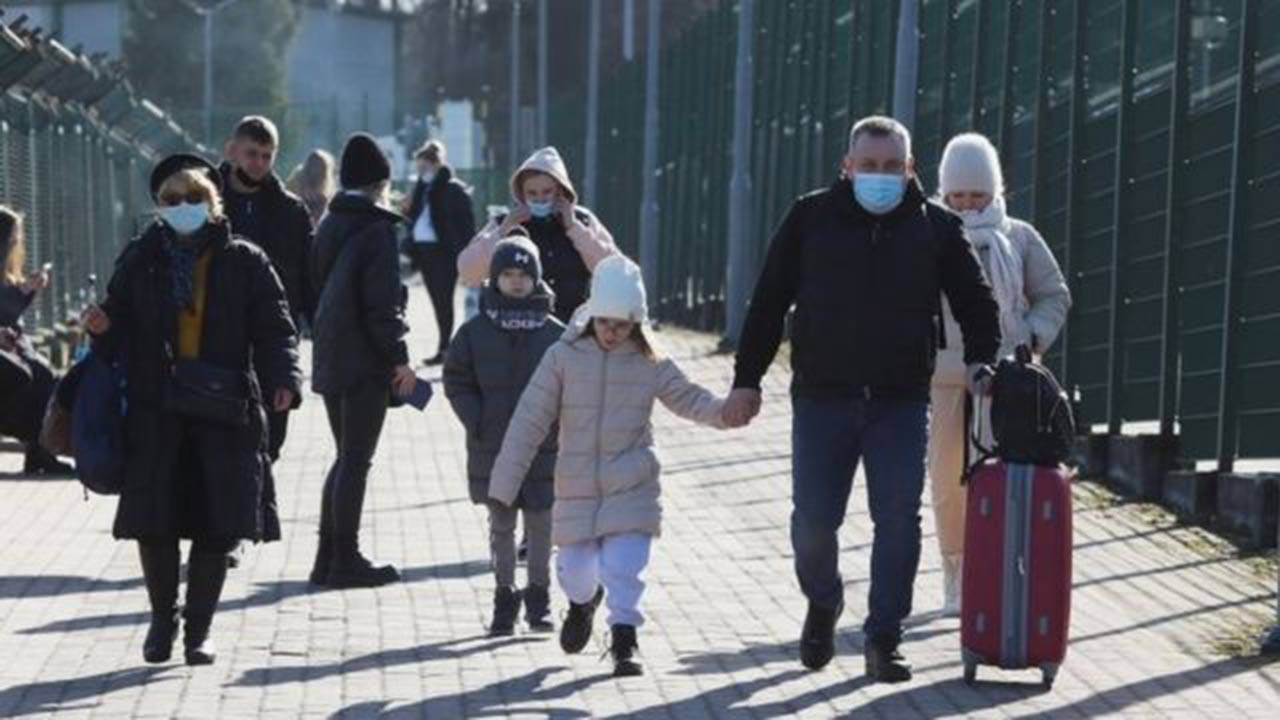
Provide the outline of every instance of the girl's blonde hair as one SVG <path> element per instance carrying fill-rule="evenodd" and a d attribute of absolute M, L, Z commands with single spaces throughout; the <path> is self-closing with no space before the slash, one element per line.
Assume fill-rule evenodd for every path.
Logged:
<path fill-rule="evenodd" d="M 315 149 L 308 154 L 303 163 L 298 166 L 291 175 L 287 184 L 292 191 L 300 195 L 318 195 L 328 198 L 333 196 L 335 192 L 335 159 L 330 153 L 322 149 Z"/>
<path fill-rule="evenodd" d="M 0 204 L 0 250 L 0 257 L 5 261 L 0 271 L 0 278 L 11 284 L 20 284 L 26 280 L 24 271 L 26 255 L 23 228 L 23 216 L 19 212 Z"/>
<path fill-rule="evenodd" d="M 657 361 L 659 356 L 646 336 L 642 323 L 636 322 L 633 326 L 629 339 L 636 344 L 643 356 L 653 361 Z M 594 328 L 594 318 L 589 318 L 581 337 L 595 338 L 596 334 Z"/>
<path fill-rule="evenodd" d="M 219 222 L 223 219 L 223 210 L 222 201 L 217 188 L 209 178 L 203 169 L 195 168 L 187 168 L 171 175 L 162 182 L 156 193 L 156 198 L 161 198 L 170 193 L 185 195 L 194 193 L 207 203 L 211 220 Z"/>

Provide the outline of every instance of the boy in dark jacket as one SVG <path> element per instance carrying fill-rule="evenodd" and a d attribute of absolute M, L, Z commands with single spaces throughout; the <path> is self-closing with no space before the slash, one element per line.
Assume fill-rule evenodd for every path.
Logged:
<path fill-rule="evenodd" d="M 551 632 L 549 600 L 553 474 L 556 453 L 555 432 L 542 446 L 513 508 L 488 501 L 489 476 L 517 403 L 546 350 L 559 339 L 565 327 L 551 314 L 555 297 L 542 281 L 539 251 L 519 228 L 495 246 L 488 285 L 483 290 L 480 313 L 462 326 L 448 349 L 443 375 L 446 396 L 467 432 L 469 489 L 472 501 L 489 507 L 491 550 L 497 584 L 490 635 L 512 635 L 522 597 L 530 630 Z M 516 547 L 514 534 L 518 511 L 523 513 L 528 542 L 528 587 L 522 592 L 515 588 Z"/>

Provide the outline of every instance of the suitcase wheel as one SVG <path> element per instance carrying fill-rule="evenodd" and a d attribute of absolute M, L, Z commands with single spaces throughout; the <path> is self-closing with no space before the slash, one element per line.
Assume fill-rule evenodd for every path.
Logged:
<path fill-rule="evenodd" d="M 977 667 L 976 663 L 965 662 L 964 667 L 964 673 L 963 677 L 964 681 L 967 685 L 974 685 L 976 681 L 976 675 Z"/>
<path fill-rule="evenodd" d="M 1047 690 L 1052 689 L 1058 670 L 1057 665 L 1046 665 L 1041 667 L 1042 677 L 1042 686 Z"/>

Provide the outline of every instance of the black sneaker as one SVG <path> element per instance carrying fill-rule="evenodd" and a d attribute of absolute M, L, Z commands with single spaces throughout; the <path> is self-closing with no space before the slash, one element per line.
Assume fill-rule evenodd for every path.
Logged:
<path fill-rule="evenodd" d="M 334 545 L 334 556 L 331 562 L 326 585 L 335 589 L 362 588 L 372 588 L 400 581 L 400 576 L 394 565 L 375 566 L 359 552 L 357 539 L 350 537 L 335 537 L 331 538 Z"/>
<path fill-rule="evenodd" d="M 518 616 L 521 602 L 521 594 L 512 587 L 500 587 L 495 590 L 493 618 L 489 630 L 489 637 L 502 637 L 515 635 L 515 623 Z"/>
<path fill-rule="evenodd" d="M 843 610 L 843 601 L 835 608 L 824 608 L 810 603 L 800 639 L 800 655 L 803 666 L 811 670 L 820 670 L 828 664 L 835 654 L 835 645 L 834 638 L 836 624 Z"/>
<path fill-rule="evenodd" d="M 545 587 L 531 584 L 522 592 L 525 609 L 525 618 L 530 630 L 535 632 L 546 633 L 554 631 L 554 624 L 551 620 L 549 589 Z"/>
<path fill-rule="evenodd" d="M 570 607 L 561 629 L 560 638 L 560 644 L 566 654 L 575 654 L 581 652 L 586 646 L 591 637 L 594 615 L 604 595 L 603 588 L 599 588 L 591 600 L 584 604 L 570 603 Z"/>
<path fill-rule="evenodd" d="M 912 677 L 912 666 L 905 659 L 899 651 L 897 642 L 890 639 L 868 639 L 864 652 L 866 675 L 875 682 L 896 683 L 909 681 Z"/>
<path fill-rule="evenodd" d="M 615 665 L 612 677 L 634 677 L 643 675 L 643 666 L 633 658 L 638 646 L 635 626 L 618 624 L 612 627 L 609 653 L 612 657 Z"/>

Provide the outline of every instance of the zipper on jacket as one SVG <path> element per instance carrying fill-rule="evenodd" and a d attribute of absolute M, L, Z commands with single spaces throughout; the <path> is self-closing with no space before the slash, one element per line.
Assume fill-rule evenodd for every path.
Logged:
<path fill-rule="evenodd" d="M 598 498 L 598 504 L 593 513 L 592 520 L 591 537 L 597 537 L 598 519 L 605 495 L 601 479 L 602 435 L 602 428 L 607 392 L 607 369 L 609 357 L 609 352 L 602 350 L 600 390 L 600 404 L 597 415 L 595 438 L 596 443 L 594 477 Z"/>

